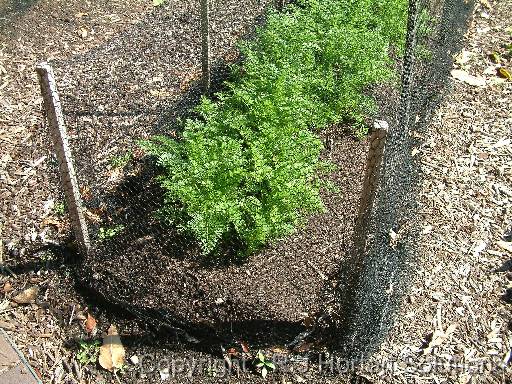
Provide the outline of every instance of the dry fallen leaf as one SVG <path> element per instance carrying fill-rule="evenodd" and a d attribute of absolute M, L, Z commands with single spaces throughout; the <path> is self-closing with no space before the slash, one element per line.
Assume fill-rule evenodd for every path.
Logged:
<path fill-rule="evenodd" d="M 455 60 L 457 64 L 462 65 L 466 64 L 470 60 L 473 53 L 469 52 L 470 51 L 463 50 L 461 53 L 456 56 Z"/>
<path fill-rule="evenodd" d="M 483 72 L 484 75 L 495 75 L 499 67 L 495 65 L 491 65 L 487 67 L 486 67 Z"/>
<path fill-rule="evenodd" d="M 7 293 L 13 290 L 13 288 L 10 282 L 8 281 L 4 284 L 3 288 L 3 292 L 6 293 Z"/>
<path fill-rule="evenodd" d="M 97 214 L 95 213 L 91 210 L 86 209 L 85 212 L 86 219 L 94 223 L 100 223 L 101 221 L 101 217 Z"/>
<path fill-rule="evenodd" d="M 486 80 L 482 77 L 478 76 L 474 76 L 469 74 L 465 71 L 461 70 L 452 70 L 451 73 L 452 77 L 458 80 L 466 83 L 473 86 L 483 86 L 486 84 Z"/>
<path fill-rule="evenodd" d="M 489 9 L 492 9 L 492 7 L 489 2 L 488 0 L 480 0 L 480 3 L 485 7 Z"/>
<path fill-rule="evenodd" d="M 302 353 L 309 352 L 314 346 L 314 344 L 310 342 L 302 342 L 304 343 L 300 344 L 294 348 L 294 351 L 298 353 Z"/>
<path fill-rule="evenodd" d="M 97 323 L 95 318 L 91 315 L 88 312 L 87 317 L 85 323 L 85 327 L 86 331 L 90 334 L 95 332 L 96 330 Z"/>
<path fill-rule="evenodd" d="M 159 98 L 165 98 L 170 96 L 170 93 L 166 91 L 162 90 L 150 90 L 150 94 Z"/>
<path fill-rule="evenodd" d="M 502 138 L 504 139 L 500 139 L 499 141 L 492 145 L 492 149 L 504 147 L 510 145 L 512 142 L 512 140 L 507 138 Z"/>
<path fill-rule="evenodd" d="M 512 75 L 506 68 L 502 67 L 498 69 L 499 73 L 502 77 L 512 81 Z"/>
<path fill-rule="evenodd" d="M 49 218 L 44 219 L 41 224 L 41 228 L 47 227 L 49 226 L 53 226 L 56 228 L 58 232 L 61 232 L 64 226 L 63 222 L 51 217 L 47 217 Z"/>
<path fill-rule="evenodd" d="M 114 371 L 123 367 L 125 358 L 125 350 L 123 346 L 116 327 L 115 325 L 111 325 L 106 336 L 103 339 L 103 344 L 100 348 L 100 353 L 98 361 L 103 368 L 110 371 Z"/>
<path fill-rule="evenodd" d="M 17 303 L 18 304 L 27 304 L 34 303 L 38 292 L 38 288 L 39 287 L 35 286 L 24 290 L 24 291 L 19 294 L 13 298 L 13 301 Z"/>
<path fill-rule="evenodd" d="M 433 226 L 431 225 L 427 225 L 423 228 L 422 233 L 423 234 L 428 234 L 432 232 L 433 228 Z"/>
<path fill-rule="evenodd" d="M 460 374 L 457 384 L 467 384 L 471 381 L 472 377 L 472 375 L 468 373 L 463 373 L 461 376 Z"/>
<path fill-rule="evenodd" d="M 303 322 L 305 326 L 309 328 L 313 326 L 314 326 L 315 322 L 315 318 L 312 316 L 308 316 L 304 318 Z"/>
<path fill-rule="evenodd" d="M 497 245 L 502 249 L 511 253 L 512 253 L 512 242 L 498 241 L 497 240 Z"/>
<path fill-rule="evenodd" d="M 423 353 L 426 354 L 430 354 L 435 347 L 440 346 L 443 342 L 447 340 L 450 335 L 454 332 L 458 325 L 457 323 L 452 323 L 444 332 L 441 330 L 435 330 L 433 334 L 432 339 L 428 345 L 424 350 Z"/>
<path fill-rule="evenodd" d="M 79 32 L 77 32 L 80 37 L 84 39 L 88 36 L 88 31 L 84 28 L 81 29 L 77 31 Z"/>
<path fill-rule="evenodd" d="M 80 188 L 80 193 L 82 197 L 82 199 L 86 201 L 90 201 L 92 198 L 92 194 L 91 190 L 88 186 L 84 186 Z"/>
<path fill-rule="evenodd" d="M 270 351 L 277 354 L 288 354 L 289 352 L 289 351 L 286 347 L 282 346 L 275 346 L 271 348 L 270 347 Z"/>
<path fill-rule="evenodd" d="M 0 320 L 0 328 L 5 330 L 8 331 L 13 331 L 17 328 L 16 327 L 13 323 L 7 322 Z"/>
<path fill-rule="evenodd" d="M 478 257 L 487 247 L 487 243 L 485 241 L 481 240 L 479 240 L 476 245 L 473 251 L 473 255 L 474 257 Z"/>
<path fill-rule="evenodd" d="M 250 351 L 248 344 L 244 341 L 242 341 L 240 342 L 242 349 L 242 351 L 245 353 L 249 353 Z"/>

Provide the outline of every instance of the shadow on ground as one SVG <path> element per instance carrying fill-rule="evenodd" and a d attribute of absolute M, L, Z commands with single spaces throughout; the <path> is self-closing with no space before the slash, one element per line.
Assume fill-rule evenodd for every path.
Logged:
<path fill-rule="evenodd" d="M 17 19 L 23 16 L 23 14 L 30 10 L 39 0 L 7 0 L 0 3 L 0 35 L 4 29 L 9 27 L 15 23 Z"/>

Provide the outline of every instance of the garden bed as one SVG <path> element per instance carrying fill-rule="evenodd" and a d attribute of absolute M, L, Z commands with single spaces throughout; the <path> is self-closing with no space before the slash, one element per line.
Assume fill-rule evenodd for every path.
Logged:
<path fill-rule="evenodd" d="M 140 149 L 137 140 L 164 133 L 171 136 L 179 134 L 180 118 L 190 115 L 190 108 L 199 102 L 200 91 L 195 85 L 200 78 L 200 41 L 197 3 L 170 3 L 159 9 L 112 41 L 72 60 L 56 62 L 55 67 L 80 185 L 93 246 L 80 268 L 81 284 L 109 301 L 121 303 L 135 311 L 147 311 L 170 324 L 217 337 L 230 339 L 241 337 L 265 344 L 267 340 L 288 342 L 328 310 L 345 256 L 353 251 L 354 228 L 358 213 L 368 150 L 367 141 L 354 138 L 354 128 L 334 124 L 319 134 L 324 146 L 321 159 L 331 161 L 336 169 L 332 174 L 321 176 L 333 183 L 334 190 L 322 189 L 321 195 L 326 211 L 308 218 L 307 225 L 288 237 L 276 240 L 259 252 L 241 258 L 229 247 L 214 258 L 202 254 L 197 242 L 173 228 L 162 225 L 154 213 L 163 205 L 163 192 L 156 178 L 158 172 L 153 163 Z M 211 11 L 215 16 L 214 57 L 217 69 L 214 78 L 225 79 L 222 68 L 237 59 L 236 41 L 251 31 L 265 7 L 257 1 L 245 6 L 225 3 Z M 376 89 L 381 117 L 389 119 L 393 116 L 384 109 L 398 96 L 392 85 Z M 367 100 L 358 95 L 359 79 L 347 86 L 349 103 Z M 368 42 L 383 65 L 389 65 L 386 55 Z M 364 74 L 375 79 L 387 76 L 376 72 Z M 368 112 L 360 105 L 354 115 Z M 332 91 L 324 90 L 326 99 Z M 335 115 L 326 108 L 325 115 Z M 353 41 L 356 52 L 361 48 Z"/>
<path fill-rule="evenodd" d="M 354 373 L 335 377 L 324 377 L 318 366 L 293 357 L 279 367 L 266 381 L 335 383 L 357 381 L 368 382 L 467 380 L 502 382 L 510 378 L 510 331 L 506 325 L 510 321 L 509 304 L 498 298 L 506 290 L 509 273 L 489 271 L 506 270 L 509 254 L 496 245 L 509 223 L 500 198 L 496 199 L 495 181 L 482 181 L 483 174 L 506 185 L 510 152 L 506 146 L 493 146 L 509 136 L 506 105 L 500 101 L 504 92 L 510 93 L 509 82 L 494 83 L 496 75 L 484 69 L 492 64 L 486 54 L 511 40 L 505 30 L 511 17 L 504 3 L 477 4 L 477 16 L 463 57 L 470 57 L 469 63 L 458 63 L 461 68 L 486 78 L 488 86 L 476 87 L 457 82 L 454 92 L 436 118 L 437 129 L 430 130 L 425 144 L 419 148 L 426 174 L 421 205 L 425 216 L 416 224 L 425 229 L 421 245 L 422 264 L 417 264 L 419 278 L 411 283 L 409 295 L 400 313 L 397 327 L 377 354 Z M 125 373 L 118 375 L 122 383 L 153 383 L 161 381 L 161 368 L 216 355 L 222 364 L 221 346 L 242 350 L 242 345 L 192 343 L 183 343 L 183 338 L 166 338 L 147 327 L 151 320 L 139 316 L 139 321 L 114 308 L 109 300 L 121 295 L 114 285 L 103 264 L 116 264 L 106 252 L 103 258 L 94 254 L 84 267 L 93 266 L 97 271 L 85 270 L 86 275 L 110 279 L 95 283 L 108 301 L 102 306 L 98 296 L 84 295 L 84 290 L 76 290 L 72 270 L 58 252 L 39 251 L 33 255 L 12 253 L 7 261 L 17 276 L 2 276 L 1 285 L 8 281 L 15 291 L 3 290 L 2 327 L 9 327 L 9 333 L 47 382 L 80 381 L 103 382 L 115 379 L 94 363 L 84 368 L 77 361 L 78 341 L 96 338 L 112 324 L 118 325 L 128 356 L 138 355 L 144 364 L 135 365 L 128 361 Z M 30 121 L 41 121 L 38 112 L 39 101 L 28 95 L 38 95 L 37 84 L 33 83 L 20 92 L 31 72 L 34 58 L 25 52 L 26 42 L 37 41 L 33 48 L 38 56 L 46 56 L 60 45 L 70 41 L 69 35 L 58 31 L 41 42 L 27 33 L 22 33 L 20 48 L 0 59 L 8 71 L 16 72 L 18 60 L 24 63 L 23 78 L 3 89 L 9 107 L 17 106 L 24 116 L 8 116 L 25 130 L 20 133 L 8 124 L 6 132 L 12 135 L 17 151 L 8 150 L 18 167 L 40 159 L 40 146 L 35 146 L 30 153 L 23 146 L 25 134 L 41 140 L 43 130 Z M 91 108 L 90 114 L 68 122 L 71 129 L 76 121 L 94 120 L 95 130 L 89 140 L 96 144 L 88 153 L 77 153 L 86 170 L 99 169 L 91 194 L 102 191 L 98 186 L 116 189 L 117 183 L 106 184 L 105 165 L 115 156 L 123 155 L 125 146 L 132 145 L 131 138 L 123 138 L 128 131 L 135 137 L 159 120 L 157 115 L 134 115 L 143 122 L 139 125 L 130 123 L 135 117 L 126 115 L 122 108 L 114 117 Z M 48 172 L 38 168 L 38 181 L 15 190 L 18 206 L 42 207 L 48 193 Z M 176 382 L 264 382 L 251 372 L 242 372 L 241 377 L 213 377 L 212 372 L 198 369 L 192 379 L 187 371 L 178 372 Z M 105 98 L 110 85 L 115 87 L 118 81 L 107 75 L 94 79 L 103 70 L 76 62 L 77 74 L 83 72 L 87 87 L 96 84 L 95 92 L 105 91 L 96 100 Z M 300 240 L 309 236 L 308 230 L 325 233 L 315 226 L 332 213 L 312 217 L 306 229 L 262 251 L 265 256 L 293 240 L 292 249 L 304 248 Z M 478 365 L 482 369 L 477 373 L 434 371 L 425 374 L 424 368 L 432 366 L 432 362 L 449 364 L 455 361 Z M 35 304 L 24 306 L 9 304 L 16 293 L 29 286 L 39 286 L 40 294 Z M 238 297 L 252 296 L 253 291 L 249 281 L 232 281 L 231 291 Z M 206 279 L 208 269 L 218 273 L 241 268 L 235 264 L 227 267 L 194 265 L 201 273 L 195 275 Z M 120 280 L 126 289 L 134 289 L 148 273 L 146 265 L 142 265 L 140 275 Z M 83 328 L 85 314 L 92 314 L 98 321 L 98 335 L 92 336 Z M 33 20 L 40 22 L 42 16 L 48 16 L 50 26 L 65 19 L 66 14 L 55 20 L 51 8 L 34 15 Z M 149 85 L 137 94 L 152 105 L 162 101 L 163 95 L 149 95 Z M 30 228 L 39 229 L 39 224 L 49 213 L 31 218 L 23 211 L 17 215 L 30 222 Z M 82 91 L 76 104 L 65 102 L 69 112 L 97 93 Z M 281 353 L 285 350 L 269 337 L 268 356 Z M 452 328 L 450 324 L 459 324 L 454 334 L 433 338 L 442 330 Z M 9 175 L 24 186 L 25 176 L 9 168 Z M 84 26 L 67 23 L 80 46 L 82 38 L 75 30 Z M 294 334 L 302 329 L 300 316 L 288 330 Z M 475 221 L 475 213 L 483 218 L 494 212 L 494 224 L 488 225 L 487 219 Z M 141 80 L 134 71 L 128 73 L 124 84 Z M 22 237 L 31 233 L 24 228 L 6 233 Z M 103 56 L 101 47 L 90 55 L 91 63 Z M 106 67 L 109 61 L 115 62 L 116 52 L 99 61 Z M 266 269 L 274 276 L 284 275 L 283 268 Z M 82 3 L 77 3 L 69 14 L 82 12 Z M 97 28 L 97 22 L 88 18 L 87 30 Z M 161 242 L 150 240 L 155 252 L 161 250 Z M 273 304 L 272 291 L 276 284 L 270 283 L 266 289 Z M 129 25 L 133 15 L 123 15 L 123 25 Z M 133 168 L 126 168 L 127 175 L 144 163 L 136 161 Z M 431 341 L 443 343 L 427 353 Z M 87 163 L 89 154 L 99 161 L 92 166 Z M 346 137 L 339 142 L 347 142 L 347 150 L 355 144 Z M 332 194 L 322 194 L 330 208 Z M 110 19 L 113 11 L 104 10 L 104 20 Z M 6 211 L 10 227 L 16 218 Z M 11 199 L 8 194 L 4 204 L 10 210 Z M 322 278 L 319 273 L 315 284 L 323 287 Z M 313 269 L 308 269 L 306 277 L 314 277 Z M 126 97 L 120 105 L 137 99 Z M 61 13 L 67 3 L 56 5 Z M 262 332 L 261 344 L 270 332 Z M 152 297 L 142 291 L 142 296 L 149 301 Z M 156 269 L 159 259 L 152 253 Z M 312 359 L 326 356 L 311 353 Z M 488 247 L 481 252 L 482 239 Z M 504 118 L 494 123 L 497 113 Z M 176 260 L 177 264 L 186 265 L 186 260 Z M 119 200 L 108 214 L 114 214 Z M 130 254 L 121 257 L 130 263 Z M 124 3 L 118 7 L 120 13 L 126 7 Z M 253 355 L 257 345 L 250 343 Z M 78 265 L 76 269 L 83 272 L 83 265 Z M 505 174 L 495 171 L 504 168 Z M 160 67 L 164 73 L 170 68 Z"/>
<path fill-rule="evenodd" d="M 277 241 L 260 252 L 243 259 L 209 259 L 202 256 L 196 244 L 182 235 L 161 227 L 156 219 L 150 216 L 139 216 L 138 222 L 125 230 L 130 239 L 122 235 L 107 241 L 84 260 L 84 268 L 88 285 L 105 297 L 120 298 L 134 308 L 163 312 L 171 324 L 179 324 L 190 329 L 209 329 L 219 336 L 257 340 L 290 341 L 312 321 L 327 310 L 340 266 L 345 256 L 351 251 L 355 224 L 358 212 L 367 155 L 367 141 L 355 139 L 338 127 L 333 127 L 324 134 L 330 143 L 330 148 L 324 151 L 323 156 L 330 159 L 338 168 L 330 177 L 337 191 L 321 191 L 327 212 L 310 217 L 307 225 L 287 238 Z M 142 199 L 136 207 L 144 206 L 147 190 L 141 189 L 138 197 Z M 124 212 L 134 219 L 137 214 L 137 207 L 131 214 Z"/>
<path fill-rule="evenodd" d="M 54 63 L 83 199 L 87 209 L 86 214 L 93 241 L 93 249 L 76 268 L 81 290 L 89 293 L 90 304 L 118 304 L 148 323 L 183 328 L 189 333 L 185 340 L 200 345 L 192 347 L 216 355 L 220 345 L 230 345 L 243 339 L 253 348 L 267 348 L 280 344 L 289 345 L 303 330 L 311 330 L 317 320 L 332 310 L 333 294 L 345 256 L 352 252 L 355 223 L 358 213 L 368 148 L 367 141 L 354 139 L 354 129 L 334 125 L 319 134 L 325 148 L 321 157 L 335 164 L 336 170 L 328 176 L 337 190 L 321 190 L 321 196 L 327 212 L 309 217 L 307 225 L 288 237 L 277 240 L 246 259 L 236 259 L 228 249 L 224 259 L 205 258 L 196 242 L 168 227 L 162 227 L 153 214 L 162 204 L 162 192 L 155 178 L 155 167 L 140 151 L 136 141 L 161 133 L 172 135 L 180 117 L 186 116 L 191 106 L 197 104 L 200 93 L 193 85 L 200 79 L 199 58 L 198 12 L 193 3 L 170 2 L 165 8 L 156 10 L 112 40 L 82 55 Z M 223 63 L 236 61 L 235 41 L 250 31 L 264 7 L 258 2 L 234 5 L 225 3 L 217 14 L 214 48 L 219 80 L 223 78 Z M 111 314 L 106 315 L 127 330 L 133 326 Z M 295 343 L 296 352 L 306 352 L 313 347 Z M 386 89 L 379 104 L 387 105 L 390 90 Z M 72 293 L 59 298 L 64 302 Z"/>

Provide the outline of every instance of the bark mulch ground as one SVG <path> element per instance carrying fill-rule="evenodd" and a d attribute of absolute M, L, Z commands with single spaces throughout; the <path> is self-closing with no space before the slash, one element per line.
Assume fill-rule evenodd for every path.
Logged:
<path fill-rule="evenodd" d="M 378 353 L 358 370 L 373 383 L 509 383 L 512 378 L 510 364 L 512 348 L 511 309 L 509 300 L 511 247 L 512 205 L 512 123 L 510 109 L 512 82 L 499 76 L 498 68 L 512 68 L 512 57 L 507 48 L 512 43 L 511 28 L 511 3 L 507 1 L 481 1 L 478 5 L 462 52 L 456 57 L 455 68 L 483 80 L 479 87 L 453 78 L 451 89 L 437 113 L 420 149 L 423 177 L 420 200 L 422 236 L 418 244 L 420 259 L 416 279 L 410 283 L 410 291 L 398 315 L 397 323 Z M 499 63 L 494 62 L 493 51 L 502 57 Z"/>

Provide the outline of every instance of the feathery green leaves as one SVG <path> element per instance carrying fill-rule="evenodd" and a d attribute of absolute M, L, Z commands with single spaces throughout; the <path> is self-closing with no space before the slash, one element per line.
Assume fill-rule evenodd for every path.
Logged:
<path fill-rule="evenodd" d="M 166 192 L 165 206 L 162 211 L 167 219 L 193 234 L 201 243 L 204 253 L 210 253 L 225 239 L 234 236 L 244 243 L 248 252 L 253 252 L 271 240 L 287 235 L 304 222 L 307 215 L 324 209 L 320 196 L 319 170 L 326 166 L 319 158 L 323 147 L 315 131 L 335 122 L 344 121 L 361 124 L 363 117 L 375 110 L 374 101 L 364 92 L 369 85 L 393 79 L 393 66 L 389 53 L 392 45 L 399 54 L 403 46 L 407 13 L 407 0 L 299 0 L 297 4 L 287 6 L 284 12 L 269 11 L 265 27 L 258 28 L 255 40 L 242 42 L 239 47 L 244 58 L 243 64 L 234 68 L 232 81 L 226 84 L 226 90 L 217 94 L 215 100 L 204 98 L 197 108 L 199 118 L 188 120 L 179 141 L 164 137 L 156 137 L 143 143 L 145 150 L 156 157 L 164 172 L 160 180 Z"/>

